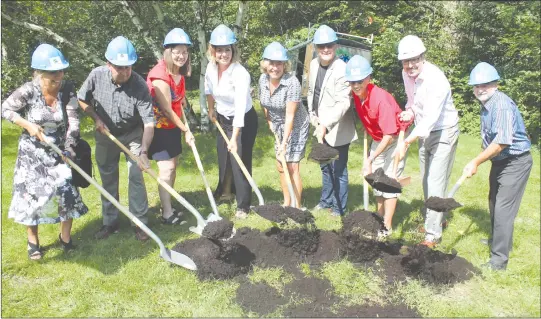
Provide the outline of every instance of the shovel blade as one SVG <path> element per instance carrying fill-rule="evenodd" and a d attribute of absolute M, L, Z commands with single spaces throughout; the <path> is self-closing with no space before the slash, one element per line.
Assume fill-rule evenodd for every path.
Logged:
<path fill-rule="evenodd" d="M 218 221 L 223 219 L 222 217 L 217 215 L 213 213 L 209 214 L 206 221 L 207 223 L 210 222 Z"/>
<path fill-rule="evenodd" d="M 195 271 L 197 267 L 193 260 L 187 256 L 181 253 L 174 251 L 172 251 L 166 248 L 165 251 L 161 252 L 160 256 L 167 261 L 183 267 L 187 269 Z"/>

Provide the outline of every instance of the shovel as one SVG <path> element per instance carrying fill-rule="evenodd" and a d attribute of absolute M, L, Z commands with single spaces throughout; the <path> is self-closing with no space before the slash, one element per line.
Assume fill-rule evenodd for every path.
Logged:
<path fill-rule="evenodd" d="M 242 161 L 236 152 L 231 152 L 248 181 L 258 198 L 259 204 L 260 206 L 264 205 L 264 201 L 260 191 L 252 177 L 250 175 Z M 230 143 L 230 141 L 225 133 L 222 128 L 218 121 L 214 121 L 214 123 L 220 132 L 227 144 L 228 146 Z"/>
<path fill-rule="evenodd" d="M 447 195 L 447 198 L 442 198 L 434 196 L 428 198 L 425 202 L 425 206 L 429 209 L 436 211 L 443 212 L 447 212 L 462 206 L 461 204 L 456 201 L 453 197 L 467 177 L 467 175 L 463 174 Z"/>
<path fill-rule="evenodd" d="M 287 185 L 291 200 L 291 207 L 298 208 L 297 202 L 297 198 L 296 193 L 293 187 L 289 173 L 287 166 L 287 164 L 285 158 L 285 154 L 281 154 L 280 159 L 281 163 L 286 179 Z M 275 133 L 275 136 L 276 142 L 279 147 L 280 143 L 280 142 L 277 135 Z"/>
<path fill-rule="evenodd" d="M 365 211 L 368 211 L 368 205 L 369 201 L 368 192 L 368 184 L 367 180 L 363 177 L 363 207 Z M 363 164 L 367 161 L 368 153 L 367 131 L 365 129 L 363 136 Z"/>
<path fill-rule="evenodd" d="M 104 189 L 92 178 L 83 170 L 70 159 L 66 157 L 64 157 L 68 164 L 77 171 L 91 184 L 97 188 L 99 192 L 124 214 L 159 245 L 160 249 L 160 257 L 171 263 L 184 267 L 190 270 L 197 270 L 197 267 L 192 259 L 181 253 L 174 251 L 172 251 L 165 247 L 163 243 L 156 234 L 155 234 L 125 207 L 120 204 L 117 200 Z M 62 152 L 56 145 L 49 141 L 49 138 L 42 135 L 44 142 L 61 156 L 63 156 Z"/>
<path fill-rule="evenodd" d="M 191 146 L 197 166 L 199 170 L 204 183 L 209 200 L 214 214 L 213 219 L 217 219 L 217 220 L 221 219 L 217 207 L 216 203 L 208 182 L 201 162 L 200 157 L 198 152 L 194 141 Z M 191 132 L 186 117 L 184 110 L 182 113 L 188 132 Z"/>
<path fill-rule="evenodd" d="M 220 220 L 222 218 L 211 213 L 206 221 L 199 212 L 178 193 L 170 186 L 164 181 L 160 179 L 156 173 L 150 168 L 148 168 L 144 171 L 150 175 L 165 189 L 191 213 L 196 217 L 197 223 L 197 227 L 190 227 L 189 230 L 201 236 L 203 230 L 208 222 Z M 136 156 L 108 131 L 105 131 L 105 135 L 106 135 L 126 153 L 131 159 L 137 163 L 139 163 L 139 158 Z"/>

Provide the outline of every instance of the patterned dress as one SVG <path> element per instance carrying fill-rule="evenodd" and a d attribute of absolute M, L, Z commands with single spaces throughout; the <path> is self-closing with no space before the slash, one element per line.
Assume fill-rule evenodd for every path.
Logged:
<path fill-rule="evenodd" d="M 48 223 L 56 223 L 84 215 L 88 210 L 81 198 L 79 191 L 71 182 L 71 169 L 63 161 L 60 156 L 45 144 L 35 137 L 31 137 L 25 129 L 19 139 L 17 160 L 15 166 L 13 192 L 8 217 L 21 224 L 31 226 Z M 40 88 L 39 79 L 26 83 L 18 89 L 2 103 L 2 117 L 12 122 L 20 117 L 24 117 L 27 121 L 40 125 L 43 129 L 46 136 L 53 139 L 55 144 L 62 149 L 74 145 L 79 132 L 79 123 L 76 106 L 67 106 L 69 129 L 64 129 L 63 118 L 59 94 L 54 110 L 46 104 Z"/>
<path fill-rule="evenodd" d="M 308 138 L 309 128 L 309 117 L 306 108 L 302 105 L 301 96 L 301 87 L 299 82 L 294 75 L 287 73 L 282 76 L 279 86 L 275 90 L 272 95 L 270 94 L 269 81 L 269 76 L 266 74 L 262 74 L 259 80 L 259 98 L 261 105 L 265 108 L 272 123 L 274 131 L 281 142 L 283 138 L 286 115 L 286 106 L 288 102 L 299 102 L 294 118 L 292 131 L 290 135 L 286 150 L 286 162 L 298 162 L 305 156 L 306 144 Z M 279 145 L 275 142 L 275 152 L 277 152 Z"/>

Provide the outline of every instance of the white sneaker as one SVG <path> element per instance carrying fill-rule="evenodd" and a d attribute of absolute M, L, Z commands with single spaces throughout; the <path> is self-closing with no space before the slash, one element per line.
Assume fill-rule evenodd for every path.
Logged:
<path fill-rule="evenodd" d="M 241 219 L 246 219 L 247 217 L 247 213 L 242 210 L 237 210 L 235 216 L 236 218 Z"/>
<path fill-rule="evenodd" d="M 377 239 L 379 240 L 383 240 L 390 236 L 392 233 L 392 229 L 383 229 L 378 231 Z"/>

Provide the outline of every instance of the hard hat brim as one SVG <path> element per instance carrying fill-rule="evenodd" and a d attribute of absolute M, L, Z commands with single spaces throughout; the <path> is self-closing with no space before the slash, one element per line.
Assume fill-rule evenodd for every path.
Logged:
<path fill-rule="evenodd" d="M 32 68 L 36 70 L 49 71 L 56 71 L 65 69 L 69 67 L 69 63 L 67 62 L 61 65 L 55 66 L 43 67 L 35 66 L 31 66 Z"/>

